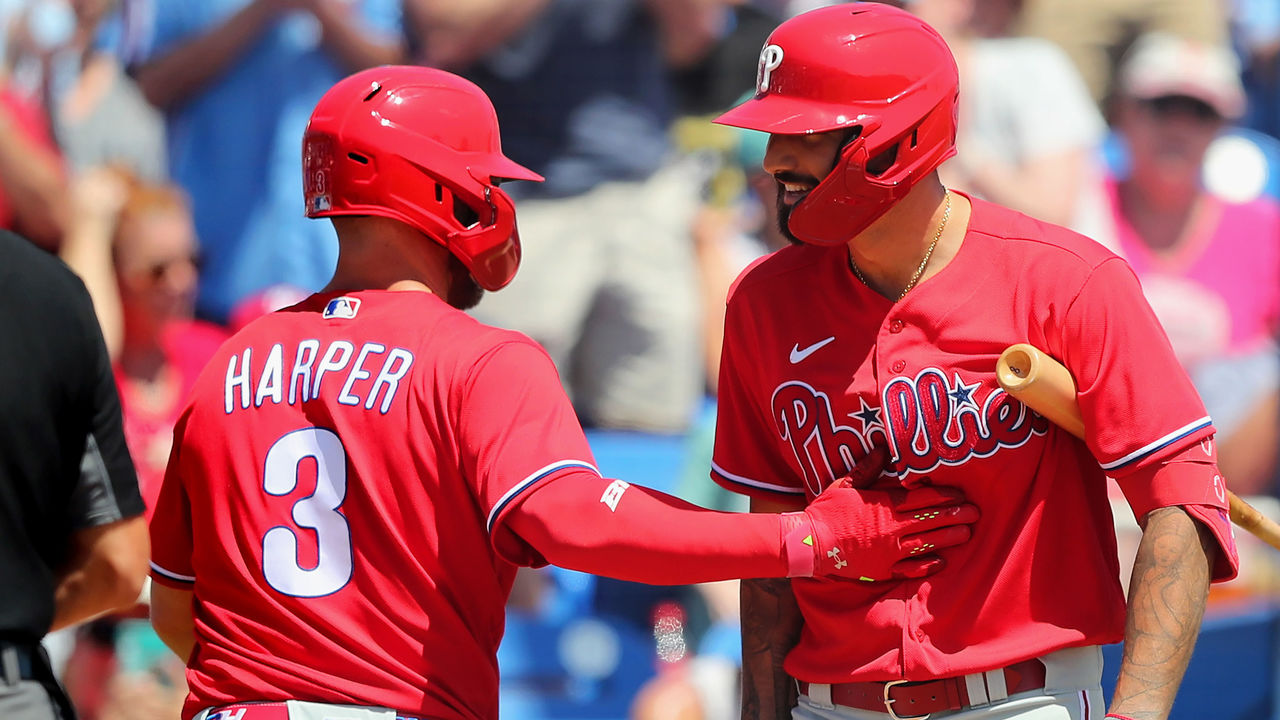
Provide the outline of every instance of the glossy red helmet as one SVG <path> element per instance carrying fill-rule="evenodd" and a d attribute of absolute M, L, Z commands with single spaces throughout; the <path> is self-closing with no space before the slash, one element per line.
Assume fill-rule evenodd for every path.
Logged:
<path fill-rule="evenodd" d="M 791 18 L 772 31 L 760 55 L 755 96 L 716 119 L 718 123 L 777 134 L 802 134 L 859 129 L 858 135 L 844 146 L 834 169 L 791 211 L 788 228 L 798 239 L 815 245 L 843 244 L 874 222 L 915 184 L 955 153 L 959 72 L 952 54 L 941 35 L 912 14 L 880 3 L 852 3 L 816 9 Z M 867 171 L 870 161 L 876 160 L 877 173 Z M 878 166 L 892 159 L 882 172 Z"/>
<path fill-rule="evenodd" d="M 521 255 L 513 201 L 496 186 L 501 179 L 542 180 L 540 176 L 502 155 L 496 114 L 487 96 L 473 83 L 449 73 L 425 67 L 383 66 L 356 73 L 335 84 L 321 99 L 312 114 L 303 139 L 304 193 L 308 218 L 371 215 L 403 221 L 442 244 L 464 263 L 480 286 L 491 291 L 504 287 L 515 275 Z"/>

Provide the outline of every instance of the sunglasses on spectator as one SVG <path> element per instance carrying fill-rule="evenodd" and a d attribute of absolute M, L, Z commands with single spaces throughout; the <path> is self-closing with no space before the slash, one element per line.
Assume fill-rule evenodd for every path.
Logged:
<path fill-rule="evenodd" d="M 198 272 L 202 264 L 202 256 L 198 253 L 193 253 L 189 255 L 184 255 L 156 262 L 148 266 L 145 270 L 148 278 L 153 281 L 157 281 L 164 277 L 171 267 L 180 263 L 188 263 Z"/>
<path fill-rule="evenodd" d="M 1199 99 L 1182 95 L 1169 95 L 1141 100 L 1140 104 L 1155 116 L 1162 117 L 1181 116 L 1191 118 L 1201 123 L 1218 122 L 1222 117 L 1213 106 Z"/>

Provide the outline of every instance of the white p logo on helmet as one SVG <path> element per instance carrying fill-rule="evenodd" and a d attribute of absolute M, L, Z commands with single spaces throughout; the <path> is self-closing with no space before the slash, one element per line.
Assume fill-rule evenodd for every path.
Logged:
<path fill-rule="evenodd" d="M 760 54 L 757 81 L 757 91 L 761 94 L 768 92 L 772 72 L 780 66 L 784 55 L 783 49 L 779 45 L 769 44 L 764 47 Z"/>

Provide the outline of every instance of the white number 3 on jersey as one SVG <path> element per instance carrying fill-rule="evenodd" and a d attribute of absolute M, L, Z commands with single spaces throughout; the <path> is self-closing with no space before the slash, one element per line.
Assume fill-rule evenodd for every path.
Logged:
<path fill-rule="evenodd" d="M 316 461 L 316 491 L 293 504 L 291 515 L 295 527 L 313 529 L 318 543 L 317 562 L 314 568 L 302 568 L 298 554 L 298 532 L 287 526 L 272 527 L 263 538 L 263 574 L 270 587 L 284 594 L 299 597 L 321 597 L 338 591 L 351 580 L 353 565 L 353 554 L 348 521 L 338 509 L 344 501 L 347 489 L 347 469 L 345 449 L 338 435 L 331 430 L 312 427 L 287 433 L 274 443 L 267 453 L 262 486 L 266 493 L 276 496 L 288 495 L 297 488 L 299 466 L 303 459 L 312 458 Z"/>

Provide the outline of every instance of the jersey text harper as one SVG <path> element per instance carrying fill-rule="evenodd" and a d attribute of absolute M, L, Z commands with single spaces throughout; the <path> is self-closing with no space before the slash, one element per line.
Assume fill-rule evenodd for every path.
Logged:
<path fill-rule="evenodd" d="M 265 359 L 251 347 L 231 356 L 227 366 L 225 384 L 225 411 L 228 415 L 238 408 L 260 407 L 264 402 L 298 404 L 319 397 L 322 391 L 337 393 L 337 403 L 371 410 L 377 405 L 380 413 L 386 414 L 390 408 L 401 380 L 408 372 L 414 360 L 413 353 L 403 348 L 390 348 L 378 343 L 366 342 L 358 350 L 347 340 L 333 340 L 322 352 L 318 339 L 302 340 L 288 355 L 281 343 L 275 343 L 266 352 Z M 379 368 L 372 356 L 382 356 Z"/>

